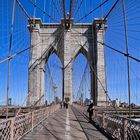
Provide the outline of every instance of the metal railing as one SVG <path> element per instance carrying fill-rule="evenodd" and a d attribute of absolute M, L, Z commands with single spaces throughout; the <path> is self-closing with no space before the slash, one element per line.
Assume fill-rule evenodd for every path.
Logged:
<path fill-rule="evenodd" d="M 119 140 L 139 140 L 140 138 L 140 122 L 135 121 L 127 118 L 115 115 L 110 113 L 109 115 L 109 113 L 105 113 L 95 109 L 93 113 L 93 121 L 98 125 L 99 125 L 100 128 L 102 128 L 111 135 L 114 139 Z M 87 111 L 86 107 L 76 104 L 72 105 L 80 111 L 84 113 L 85 113 L 86 109 Z"/>
<path fill-rule="evenodd" d="M 32 112 L 26 113 L 28 114 L 21 115 L 11 118 L 10 118 L 6 120 L 1 120 L 0 123 L 0 140 L 17 140 L 19 139 L 30 131 L 35 127 L 41 122 L 45 119 L 52 113 L 59 109 L 60 107 L 60 105 L 53 105 L 51 106 L 36 110 Z"/>

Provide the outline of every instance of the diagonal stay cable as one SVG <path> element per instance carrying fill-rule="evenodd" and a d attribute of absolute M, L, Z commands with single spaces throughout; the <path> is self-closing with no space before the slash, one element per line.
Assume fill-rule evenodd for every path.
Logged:
<path fill-rule="evenodd" d="M 107 92 L 104 86 L 99 78 L 96 73 L 96 72 L 92 66 L 90 64 L 90 67 L 96 77 L 102 88 L 104 92 L 110 101 L 112 101 Z M 69 65 L 74 59 L 75 58 L 71 58 L 71 59 L 64 68 L 65 70 Z M 78 44 L 79 45 L 83 47 L 83 45 L 79 44 L 79 41 Z"/>
<path fill-rule="evenodd" d="M 16 0 L 16 1 L 22 10 L 29 19 L 32 17 L 27 13 L 27 12 L 19 1 L 20 0 Z"/>
<path fill-rule="evenodd" d="M 33 106 L 37 105 L 38 102 L 42 99 L 44 95 L 40 97 L 39 100 L 37 100 L 35 104 L 31 105 L 31 107 L 35 107 Z M 53 80 L 54 82 L 50 69 L 49 70 L 50 72 L 51 77 L 50 81 L 51 80 L 53 84 L 54 84 Z M 62 38 L 63 33 L 61 33 L 61 35 L 59 36 L 61 36 L 58 41 L 59 43 Z M 27 98 L 24 100 L 27 100 L 30 95 L 31 97 L 31 94 L 28 94 Z M 39 43 L 38 43 L 34 46 L 32 47 L 34 47 L 41 43 L 40 41 Z M 51 48 L 53 46 L 51 45 L 48 47 Z M 19 110 L 17 116 L 20 112 L 20 108 Z M 49 50 L 48 48 L 46 51 L 45 49 L 45 52 Z M 24 51 L 28 50 L 28 48 L 25 50 Z M 57 34 L 60 33 L 59 31 Z M 61 32 L 63 31 L 62 29 Z M 22 53 L 21 51 L 20 53 Z M 48 39 L 49 39 L 49 38 L 48 37 Z M 29 47 L 29 49 L 30 49 L 30 48 Z M 44 53 L 43 54 L 44 56 Z M 42 59 L 42 56 L 41 57 Z M 49 68 L 49 65 L 48 67 Z"/>
<path fill-rule="evenodd" d="M 70 0 L 70 4 L 69 13 L 69 20 L 70 20 L 72 16 L 73 4 L 73 0 Z"/>
<path fill-rule="evenodd" d="M 73 18 L 75 18 L 77 15 L 82 5 L 83 1 L 84 0 L 81 0 L 81 1 L 76 12 L 75 13 Z"/>
<path fill-rule="evenodd" d="M 53 81 L 55 81 L 53 79 L 52 73 L 51 71 L 50 68 L 47 62 L 47 66 L 50 74 L 51 76 L 52 82 L 54 84 L 54 82 Z M 61 34 L 58 41 L 56 42 L 59 43 L 63 39 L 63 32 Z M 49 56 L 53 53 L 54 50 L 54 47 L 53 47 L 53 50 L 51 50 L 51 54 L 49 54 Z M 55 44 L 54 44 L 55 47 Z M 63 30 L 62 30 L 63 31 Z M 48 49 L 47 49 L 48 50 Z M 46 52 L 46 51 L 45 51 Z M 41 56 L 42 57 L 42 56 Z"/>
<path fill-rule="evenodd" d="M 82 20 L 87 17 L 95 11 L 108 2 L 110 0 L 105 0 L 105 1 L 92 10 L 84 16 L 75 22 L 80 22 Z"/>
<path fill-rule="evenodd" d="M 78 0 L 74 0 L 73 4 L 73 8 L 72 15 L 74 18 L 74 14 L 76 10 L 77 6 Z"/>
<path fill-rule="evenodd" d="M 62 0 L 58 0 L 57 4 L 59 8 L 59 10 L 63 18 L 63 9 Z"/>
<path fill-rule="evenodd" d="M 97 80 L 101 86 L 105 94 L 108 98 L 109 100 L 112 104 L 111 103 L 112 106 L 115 110 L 117 113 L 117 110 L 115 106 L 114 107 L 111 99 L 109 95 L 107 90 L 105 88 L 100 79 L 96 73 L 96 69 L 95 71 L 91 64 L 90 63 L 90 67 L 91 71 L 93 71 L 94 74 L 97 79 Z M 83 45 L 79 44 L 79 42 L 76 42 L 82 47 L 86 45 L 86 43 Z M 79 33 L 81 34 L 80 31 Z M 89 59 L 91 59 L 90 57 Z M 70 61 L 72 61 L 71 59 Z M 78 31 L 77 30 L 77 32 L 78 32 Z M 89 62 L 90 62 L 90 61 L 89 60 Z M 68 64 L 69 64 L 69 63 L 68 62 Z"/>
<path fill-rule="evenodd" d="M 63 30 L 62 30 L 56 34 L 61 33 L 58 41 L 54 43 L 54 41 L 50 44 L 48 48 L 44 50 L 43 54 L 38 58 L 37 57 L 36 61 L 30 66 L 31 69 L 32 65 L 34 65 L 34 63 L 39 60 L 44 58 L 41 58 L 49 51 L 51 47 L 56 45 L 57 42 L 58 44 L 61 40 L 63 36 Z M 53 51 L 52 49 L 51 53 Z M 49 37 L 48 38 L 49 40 Z M 54 47 L 53 48 L 54 50 Z"/>
<path fill-rule="evenodd" d="M 17 56 L 25 52 L 30 49 L 35 47 L 41 43 L 43 42 L 41 41 L 39 42 L 33 46 L 32 47 L 28 47 L 10 56 L 0 61 L 0 65 L 1 64 L 11 59 L 12 59 Z M 50 47 L 46 50 L 49 50 L 51 48 L 51 44 Z M 47 41 L 49 38 L 48 36 Z M 59 31 L 58 33 L 60 33 Z M 62 32 L 62 31 L 61 30 L 61 32 Z"/>
<path fill-rule="evenodd" d="M 82 85 L 84 79 L 85 73 L 86 75 L 86 70 L 88 66 L 88 60 L 87 62 L 84 69 L 82 76 L 82 79 L 81 80 L 78 88 L 77 95 L 78 97 L 78 92 L 80 92 L 80 89 Z"/>
<path fill-rule="evenodd" d="M 109 11 L 105 16 L 104 19 L 105 22 L 107 18 L 116 6 L 117 4 L 120 0 L 116 0 L 116 1 L 113 5 Z"/>
<path fill-rule="evenodd" d="M 63 17 L 65 21 L 66 18 L 66 13 L 65 4 L 65 0 L 62 0 L 62 4 L 63 12 Z"/>
<path fill-rule="evenodd" d="M 50 75 L 50 78 L 49 78 L 50 80 L 49 80 L 49 84 L 51 82 L 54 85 L 54 80 L 53 79 L 52 73 L 51 70 L 50 70 L 49 65 L 47 63 L 48 71 Z M 63 39 L 63 32 L 62 32 L 62 34 L 60 35 L 59 40 L 56 42 L 59 43 Z M 50 56 L 53 53 L 54 47 L 53 47 L 53 50 L 51 50 L 51 54 L 48 55 Z M 63 30 L 62 30 L 63 31 Z M 61 45 L 60 45 L 61 46 Z"/>
<path fill-rule="evenodd" d="M 55 0 L 52 0 L 52 2 L 54 6 L 56 9 L 56 10 L 60 17 L 61 17 L 61 14 L 56 5 L 54 1 Z"/>
<path fill-rule="evenodd" d="M 11 59 L 12 59 L 17 56 L 30 49 L 34 47 L 36 46 L 34 46 L 32 47 L 28 47 L 19 52 L 16 53 L 3 60 L 0 61 L 0 65 L 1 64 Z M 37 45 L 41 43 L 40 41 Z"/>
<path fill-rule="evenodd" d="M 31 0 L 29 0 L 29 2 L 39 9 L 41 11 L 46 14 L 49 18 L 56 22 L 60 22 L 56 19 L 55 19 L 51 16 L 45 11 L 36 4 Z"/>
<path fill-rule="evenodd" d="M 97 42 L 107 47 L 107 48 L 111 48 L 110 49 L 123 55 L 126 57 L 128 57 L 138 62 L 140 62 L 140 59 L 138 59 L 134 57 L 129 54 L 123 52 L 108 45 L 102 42 L 98 42 L 100 41 Z"/>
<path fill-rule="evenodd" d="M 93 67 L 92 66 L 91 64 L 90 66 L 91 70 L 93 71 L 96 77 L 103 89 L 106 94 L 107 94 L 107 92 L 105 88 L 100 80 L 97 75 Z M 83 45 L 79 44 L 79 41 L 78 44 L 82 47 L 86 45 L 86 43 Z M 108 95 L 109 99 L 110 101 L 110 97 Z M 90 59 L 90 58 L 89 57 L 89 59 Z M 72 61 L 72 60 L 71 59 L 71 61 Z M 89 60 L 89 62 L 90 62 L 90 61 Z M 68 62 L 68 64 L 69 64 L 69 63 Z"/>

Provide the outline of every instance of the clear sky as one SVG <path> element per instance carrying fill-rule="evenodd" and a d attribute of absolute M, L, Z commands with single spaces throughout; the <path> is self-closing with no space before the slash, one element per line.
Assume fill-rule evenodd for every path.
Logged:
<path fill-rule="evenodd" d="M 113 51 L 108 48 L 105 48 L 106 54 L 106 63 L 107 83 L 108 93 L 112 100 L 113 99 L 118 98 L 122 101 L 128 102 L 127 74 L 126 57 L 118 53 Z M 14 104 L 22 104 L 26 98 L 28 91 L 28 76 L 29 54 L 29 50 L 11 60 L 10 87 L 10 97 L 12 97 Z M 125 39 L 122 5 L 121 0 L 108 17 L 107 28 L 105 36 L 105 43 L 110 46 L 126 53 L 125 44 L 126 44 Z M 128 43 L 129 51 L 130 55 L 140 59 L 140 50 L 139 48 L 140 40 L 139 36 L 140 32 L 140 18 L 138 14 L 139 12 L 140 3 L 137 3 L 133 0 L 125 0 L 127 25 Z M 91 23 L 94 18 L 105 16 L 108 12 L 115 0 L 108 0 L 104 5 L 93 12 L 88 16 L 84 16 L 97 7 L 100 3 L 106 0 L 76 0 L 77 3 L 74 5 L 74 9 L 73 16 L 75 22 L 86 22 Z M 1 0 L 0 7 L 0 28 L 0 61 L 4 59 L 8 56 L 9 41 L 10 35 L 10 28 L 12 16 L 12 10 L 13 0 Z M 15 17 L 13 34 L 12 49 L 11 54 L 21 51 L 21 50 L 30 46 L 30 36 L 29 32 L 27 28 L 28 23 L 27 18 L 21 10 L 18 5 L 16 5 L 15 12 Z M 36 9 L 35 17 L 41 18 L 43 22 L 59 22 L 63 15 L 60 8 L 61 4 L 59 0 L 47 0 L 44 8 L 44 0 L 37 0 L 36 4 L 38 6 Z M 140 69 L 139 62 L 130 59 L 130 68 L 131 90 L 131 98 L 134 103 L 140 104 Z M 87 61 L 81 53 L 76 59 L 73 65 L 73 74 L 75 77 L 73 80 L 73 89 L 74 97 L 77 96 L 77 93 L 82 77 Z M 61 68 L 62 66 L 57 56 L 53 54 L 48 60 L 48 64 L 51 70 L 53 77 L 54 81 L 58 86 L 58 95 L 60 96 L 62 89 L 61 83 L 62 81 L 62 73 Z M 5 104 L 6 95 L 7 75 L 7 62 L 0 64 L 0 104 Z M 19 0 L 30 16 L 33 17 L 34 15 L 34 8 L 33 4 L 36 0 Z M 86 75 L 87 79 L 85 91 L 86 96 L 84 96 L 89 98 L 90 86 L 89 68 L 87 67 Z M 70 0 L 66 0 L 66 13 L 69 12 L 69 4 Z M 44 17 L 42 10 L 45 8 L 46 13 Z M 50 98 L 53 98 L 52 94 Z M 83 17 L 83 19 L 79 21 Z"/>

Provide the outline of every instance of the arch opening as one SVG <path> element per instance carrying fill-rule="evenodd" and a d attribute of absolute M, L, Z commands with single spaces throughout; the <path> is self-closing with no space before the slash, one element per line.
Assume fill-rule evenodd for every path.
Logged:
<path fill-rule="evenodd" d="M 72 91 L 73 97 L 73 101 L 76 102 L 80 103 L 81 104 L 85 104 L 85 105 L 89 104 L 89 102 L 91 98 L 91 84 L 90 67 L 88 61 L 88 60 L 83 52 L 78 52 L 78 54 L 77 54 L 73 63 L 72 69 L 73 67 L 72 78 L 72 83 L 73 91 L 72 89 L 73 93 Z"/>
<path fill-rule="evenodd" d="M 44 67 L 45 74 L 44 75 L 44 94 L 45 104 L 49 105 L 53 103 L 57 103 L 61 101 L 62 101 L 62 64 L 60 60 L 55 51 L 51 54 L 50 53 L 46 60 Z"/>

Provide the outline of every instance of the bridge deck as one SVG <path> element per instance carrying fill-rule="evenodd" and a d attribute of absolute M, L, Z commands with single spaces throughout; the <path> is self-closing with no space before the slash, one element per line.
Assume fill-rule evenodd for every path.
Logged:
<path fill-rule="evenodd" d="M 35 128 L 34 129 L 34 130 L 23 137 L 22 140 L 61 140 L 100 140 L 105 140 L 109 139 L 107 138 L 101 133 L 90 123 L 88 123 L 88 120 L 81 114 L 74 109 L 68 108 L 70 109 L 61 109 L 57 112 L 52 115 L 45 120 Z"/>

